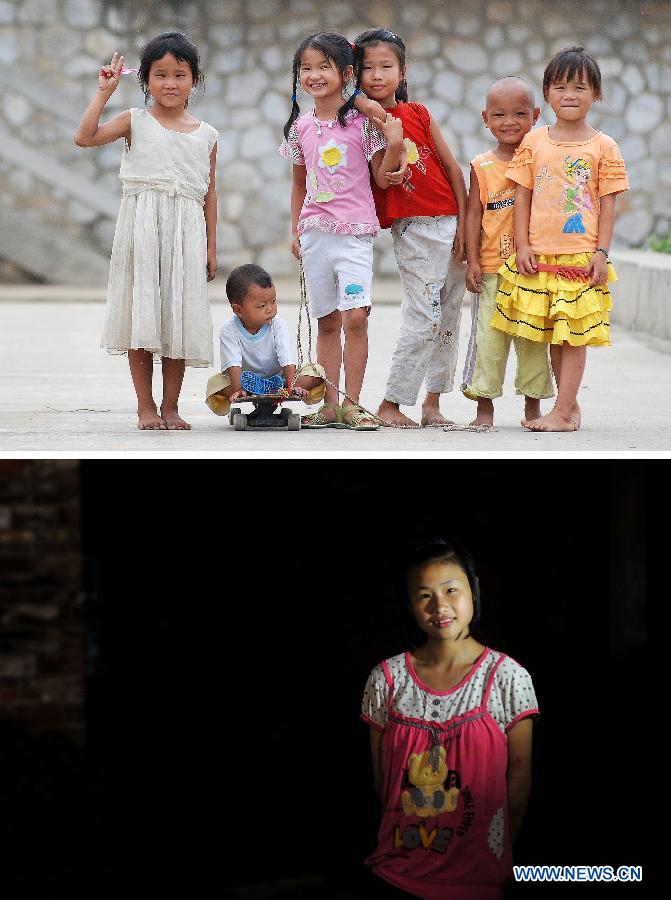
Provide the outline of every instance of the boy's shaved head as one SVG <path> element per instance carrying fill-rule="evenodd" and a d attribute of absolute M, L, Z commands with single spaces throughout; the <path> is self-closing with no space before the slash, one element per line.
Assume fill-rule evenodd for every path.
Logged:
<path fill-rule="evenodd" d="M 528 100 L 529 107 L 533 109 L 536 106 L 534 93 L 528 82 L 520 76 L 505 76 L 498 79 L 492 84 L 488 90 L 486 97 L 486 104 L 493 100 L 498 96 L 509 91 L 517 91 L 524 92 Z"/>

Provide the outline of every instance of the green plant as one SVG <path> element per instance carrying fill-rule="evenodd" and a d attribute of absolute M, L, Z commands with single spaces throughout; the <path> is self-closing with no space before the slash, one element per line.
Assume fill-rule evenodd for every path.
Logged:
<path fill-rule="evenodd" d="M 650 238 L 649 243 L 650 249 L 658 252 L 667 253 L 671 253 L 671 231 L 665 236 L 654 236 Z"/>

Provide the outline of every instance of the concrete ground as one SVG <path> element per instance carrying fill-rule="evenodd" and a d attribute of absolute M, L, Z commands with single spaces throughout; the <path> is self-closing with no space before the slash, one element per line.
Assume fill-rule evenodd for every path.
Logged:
<path fill-rule="evenodd" d="M 514 362 L 511 358 L 504 396 L 496 402 L 496 431 L 491 433 L 445 432 L 440 429 L 400 430 L 387 428 L 371 433 L 329 429 L 288 432 L 234 432 L 227 419 L 214 416 L 203 403 L 205 384 L 213 369 L 187 369 L 180 410 L 194 428 L 188 432 L 140 432 L 136 427 L 135 402 L 126 358 L 109 355 L 98 347 L 104 312 L 100 291 L 79 291 L 76 302 L 43 302 L 60 296 L 54 289 L 3 289 L 0 296 L 0 430 L 0 454 L 27 453 L 109 454 L 280 453 L 284 455 L 373 454 L 497 454 L 592 452 L 603 455 L 619 452 L 667 452 L 671 450 L 671 356 L 652 347 L 643 337 L 614 326 L 612 348 L 590 350 L 580 397 L 584 424 L 580 432 L 568 434 L 534 434 L 519 426 L 523 403 L 513 392 Z M 370 318 L 370 354 L 362 402 L 374 411 L 383 395 L 389 362 L 397 334 L 399 311 L 395 291 L 394 282 L 377 290 L 380 299 Z M 462 425 L 470 422 L 476 407 L 457 390 L 443 399 L 442 412 Z M 460 383 L 470 324 L 470 309 L 463 310 L 456 383 Z M 231 311 L 219 291 L 213 293 L 212 313 L 216 332 Z M 295 333 L 298 305 L 281 300 L 280 312 Z M 404 411 L 418 419 L 419 406 Z M 279 290 L 280 299 L 292 293 Z M 303 404 L 292 405 L 297 412 Z"/>

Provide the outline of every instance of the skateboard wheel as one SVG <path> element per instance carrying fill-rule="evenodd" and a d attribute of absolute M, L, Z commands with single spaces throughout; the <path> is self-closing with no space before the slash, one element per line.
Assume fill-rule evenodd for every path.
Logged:
<path fill-rule="evenodd" d="M 242 412 L 240 407 L 231 407 L 229 413 L 229 421 L 232 426 L 234 423 L 234 419 L 236 415 Z"/>
<path fill-rule="evenodd" d="M 290 414 L 287 420 L 287 424 L 288 430 L 292 431 L 296 431 L 300 430 L 301 426 L 301 420 L 300 415 L 296 414 Z"/>
<path fill-rule="evenodd" d="M 239 412 L 233 417 L 233 424 L 234 430 L 238 431 L 242 431 L 246 430 L 247 426 L 247 416 Z"/>

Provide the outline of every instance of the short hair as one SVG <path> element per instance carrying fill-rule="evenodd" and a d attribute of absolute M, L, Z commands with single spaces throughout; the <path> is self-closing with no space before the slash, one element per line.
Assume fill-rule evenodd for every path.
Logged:
<path fill-rule="evenodd" d="M 533 89 L 527 80 L 522 75 L 507 75 L 496 79 L 490 86 L 486 94 L 485 105 L 491 92 L 499 85 L 505 85 L 514 82 L 518 82 L 527 92 L 530 105 L 533 110 L 536 107 L 535 96 Z"/>
<path fill-rule="evenodd" d="M 599 66 L 593 55 L 582 46 L 572 46 L 558 51 L 552 58 L 546 67 L 543 78 L 543 96 L 547 100 L 550 86 L 566 77 L 570 80 L 574 79 L 576 75 L 583 75 L 592 89 L 596 99 L 601 99 L 601 74 Z"/>
<path fill-rule="evenodd" d="M 245 264 L 232 270 L 227 279 L 225 288 L 229 303 L 242 304 L 251 285 L 257 285 L 263 288 L 269 288 L 273 286 L 273 282 L 271 276 L 261 267 L 255 264 Z"/>
<path fill-rule="evenodd" d="M 466 574 L 472 594 L 474 613 L 470 624 L 476 624 L 480 618 L 481 610 L 481 603 L 479 583 L 475 568 L 473 557 L 467 548 L 457 540 L 438 535 L 432 535 L 413 542 L 407 548 L 404 563 L 404 572 L 406 579 L 411 571 L 434 561 L 457 564 Z"/>
<path fill-rule="evenodd" d="M 148 83 L 151 66 L 153 62 L 161 59 L 168 53 L 172 54 L 177 60 L 185 62 L 189 65 L 192 74 L 194 88 L 204 82 L 204 74 L 201 68 L 198 49 L 188 35 L 177 31 L 160 33 L 148 41 L 141 51 L 140 65 L 137 76 L 145 96 L 145 104 L 149 96 L 149 88 Z"/>

